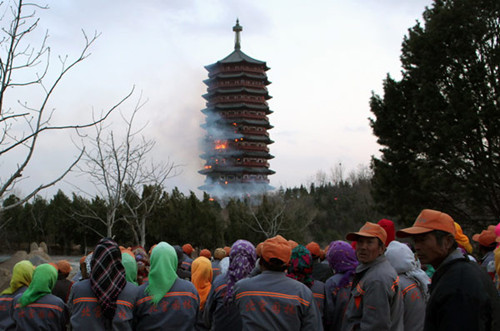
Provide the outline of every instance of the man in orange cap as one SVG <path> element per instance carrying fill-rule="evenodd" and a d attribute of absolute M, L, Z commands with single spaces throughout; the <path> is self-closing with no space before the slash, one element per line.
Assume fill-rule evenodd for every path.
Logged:
<path fill-rule="evenodd" d="M 495 273 L 495 266 L 494 255 L 493 251 L 495 250 L 497 242 L 496 241 L 495 227 L 493 225 L 493 228 L 489 227 L 485 230 L 478 234 L 473 235 L 472 240 L 479 244 L 479 251 L 481 255 L 481 259 L 480 264 L 485 271 L 494 279 Z"/>
<path fill-rule="evenodd" d="M 191 244 L 187 243 L 182 246 L 182 250 L 184 254 L 183 257 L 182 263 L 181 264 L 181 268 L 185 270 L 190 272 L 191 270 L 191 265 L 193 261 L 192 257 L 191 255 L 194 250 L 194 249 Z"/>
<path fill-rule="evenodd" d="M 72 270 L 70 263 L 66 260 L 61 260 L 56 263 L 56 265 L 58 272 L 58 277 L 55 285 L 52 290 L 52 294 L 59 297 L 66 303 L 67 303 L 70 291 L 72 286 L 74 282 L 68 279 L 67 278 Z"/>
<path fill-rule="evenodd" d="M 403 308 L 397 273 L 384 255 L 387 236 L 386 231 L 378 224 L 366 222 L 358 232 L 347 233 L 346 240 L 357 241 L 356 250 L 356 256 L 359 262 L 354 275 L 351 293 L 346 309 L 342 325 L 342 330 L 364 329 L 369 330 L 403 330 Z"/>
<path fill-rule="evenodd" d="M 431 264 L 436 270 L 432 278 L 430 289 L 430 297 L 427 303 L 424 330 L 500 330 L 500 300 L 491 280 L 485 272 L 474 262 L 465 257 L 455 241 L 455 227 L 453 218 L 445 213 L 425 208 L 418 216 L 412 227 L 397 231 L 397 237 L 412 237 L 418 257 L 423 264 Z"/>
<path fill-rule="evenodd" d="M 321 316 L 310 289 L 305 285 L 285 275 L 285 271 L 291 256 L 291 247 L 286 239 L 279 235 L 264 241 L 261 251 L 260 266 L 262 273 L 254 277 L 241 280 L 236 283 L 234 293 L 234 300 L 242 318 L 243 330 L 323 330 Z"/>
<path fill-rule="evenodd" d="M 334 275 L 328 264 L 321 263 L 320 259 L 322 252 L 320 245 L 315 242 L 311 242 L 305 246 L 312 255 L 313 261 L 313 267 L 312 278 L 320 281 L 325 283 L 327 279 Z"/>

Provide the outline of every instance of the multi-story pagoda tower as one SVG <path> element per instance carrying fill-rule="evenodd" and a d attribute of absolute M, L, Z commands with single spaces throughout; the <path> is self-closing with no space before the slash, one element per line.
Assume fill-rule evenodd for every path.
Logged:
<path fill-rule="evenodd" d="M 204 153 L 200 157 L 205 160 L 205 169 L 198 171 L 206 176 L 205 184 L 199 188 L 217 196 L 228 196 L 261 193 L 272 188 L 269 184 L 268 176 L 276 172 L 269 169 L 269 160 L 274 157 L 269 152 L 268 145 L 274 143 L 269 137 L 268 130 L 272 128 L 269 122 L 268 115 L 272 113 L 266 101 L 271 98 L 268 93 L 267 87 L 270 83 L 265 72 L 269 70 L 265 62 L 253 59 L 241 51 L 241 44 L 240 35 L 242 28 L 237 20 L 233 30 L 235 34 L 235 48 L 233 52 L 223 59 L 205 67 L 208 71 L 208 79 L 203 82 L 208 86 L 207 93 L 202 97 L 206 99 L 206 108 L 202 110 L 206 117 L 206 121 L 202 126 L 206 131 Z"/>

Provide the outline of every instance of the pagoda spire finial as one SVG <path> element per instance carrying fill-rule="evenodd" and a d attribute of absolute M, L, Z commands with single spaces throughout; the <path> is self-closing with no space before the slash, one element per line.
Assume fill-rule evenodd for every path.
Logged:
<path fill-rule="evenodd" d="M 235 38 L 235 49 L 238 50 L 241 48 L 240 36 L 240 32 L 244 29 L 241 28 L 243 27 L 239 25 L 239 19 L 236 20 L 236 24 L 233 28 L 233 31 L 236 33 Z"/>

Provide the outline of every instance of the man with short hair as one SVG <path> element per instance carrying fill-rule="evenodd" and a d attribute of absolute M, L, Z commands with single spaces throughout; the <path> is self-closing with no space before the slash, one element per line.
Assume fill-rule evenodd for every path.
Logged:
<path fill-rule="evenodd" d="M 359 262 L 354 275 L 350 298 L 347 304 L 341 330 L 403 330 L 403 308 L 399 286 L 399 279 L 397 273 L 386 258 L 384 254 L 387 235 L 384 229 L 378 224 L 367 222 L 358 232 L 348 233 L 346 239 L 352 241 L 357 241 L 356 250 L 356 256 Z"/>
<path fill-rule="evenodd" d="M 291 256 L 291 247 L 286 239 L 279 235 L 265 241 L 262 246 L 260 264 L 262 273 L 254 277 L 240 280 L 236 284 L 234 290 L 234 300 L 242 319 L 243 330 L 323 330 L 321 316 L 310 289 L 305 285 L 285 275 L 285 271 Z"/>
<path fill-rule="evenodd" d="M 417 218 L 413 226 L 396 232 L 398 237 L 409 237 L 413 239 L 416 252 L 422 264 L 431 264 L 436 270 L 432 278 L 430 289 L 430 297 L 427 304 L 424 330 L 500 330 L 500 303 L 498 294 L 487 274 L 475 263 L 466 258 L 458 247 L 455 238 L 455 228 L 453 219 L 447 214 L 436 210 L 424 209 Z"/>

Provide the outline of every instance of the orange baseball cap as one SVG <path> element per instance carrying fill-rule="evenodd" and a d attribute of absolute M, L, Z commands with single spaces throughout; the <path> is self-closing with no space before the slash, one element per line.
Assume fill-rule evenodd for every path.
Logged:
<path fill-rule="evenodd" d="M 319 257 L 321 254 L 321 249 L 319 245 L 315 242 L 311 242 L 307 244 L 306 247 L 310 252 L 312 256 Z"/>
<path fill-rule="evenodd" d="M 407 237 L 413 235 L 422 234 L 430 232 L 436 230 L 447 232 L 455 236 L 456 231 L 453 218 L 447 214 L 439 211 L 428 209 L 424 209 L 418 216 L 414 223 L 412 227 L 407 228 L 397 231 L 396 235 L 401 238 Z"/>
<path fill-rule="evenodd" d="M 384 246 L 387 238 L 387 234 L 383 227 L 375 223 L 370 222 L 366 222 L 361 228 L 358 232 L 354 232 L 346 234 L 346 239 L 352 241 L 357 241 L 359 237 L 375 237 L 381 240 Z"/>
<path fill-rule="evenodd" d="M 473 240 L 477 242 L 482 246 L 489 246 L 496 242 L 496 236 L 495 232 L 488 229 L 489 230 L 484 230 L 479 234 L 474 234 L 472 238 Z"/>
<path fill-rule="evenodd" d="M 58 271 L 59 271 L 63 274 L 68 274 L 71 272 L 72 268 L 70 264 L 67 260 L 61 260 L 56 263 L 56 264 Z"/>
<path fill-rule="evenodd" d="M 182 248 L 183 252 L 188 255 L 190 255 L 194 250 L 191 244 L 188 243 L 188 244 L 183 245 Z"/>
<path fill-rule="evenodd" d="M 201 250 L 199 255 L 202 256 L 207 257 L 205 258 L 209 259 L 211 258 L 211 254 L 210 250 L 206 249 L 203 249 Z"/>
<path fill-rule="evenodd" d="M 271 258 L 275 258 L 281 260 L 284 264 L 288 263 L 291 257 L 292 251 L 291 247 L 289 243 L 286 239 L 279 235 L 275 236 L 275 237 L 268 239 L 263 242 L 261 251 L 262 257 L 265 261 L 269 262 Z"/>
<path fill-rule="evenodd" d="M 296 241 L 290 240 L 288 240 L 289 246 L 290 244 L 291 249 L 293 249 L 299 245 Z"/>
<path fill-rule="evenodd" d="M 262 250 L 263 242 L 259 243 L 256 247 L 256 253 L 258 257 L 261 257 L 262 255 Z"/>

